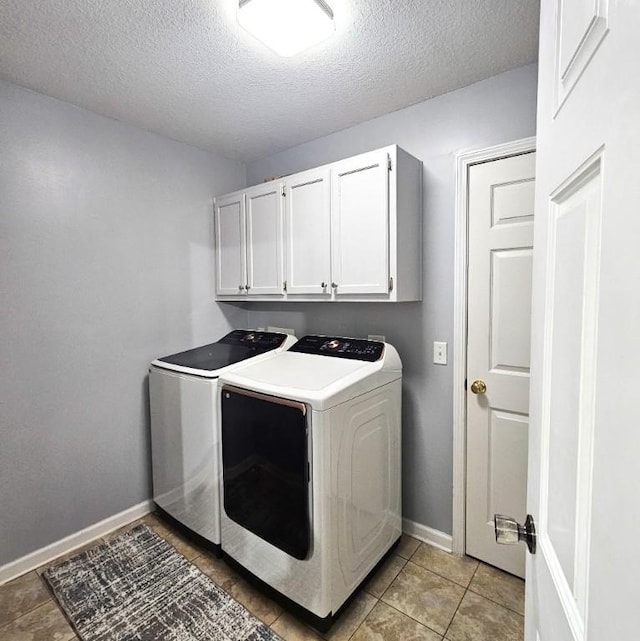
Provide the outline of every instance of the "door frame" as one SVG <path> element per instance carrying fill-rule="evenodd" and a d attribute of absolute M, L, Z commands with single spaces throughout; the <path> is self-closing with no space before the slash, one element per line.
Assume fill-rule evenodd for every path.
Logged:
<path fill-rule="evenodd" d="M 467 364 L 467 321 L 468 309 L 467 272 L 468 250 L 468 188 L 469 168 L 473 165 L 536 151 L 536 140 L 534 136 L 477 150 L 458 153 L 456 157 L 455 245 L 454 252 L 454 312 L 453 367 L 453 498 L 452 521 L 452 553 L 459 555 L 465 555 L 466 509 L 466 433 L 467 421 L 465 384 Z"/>

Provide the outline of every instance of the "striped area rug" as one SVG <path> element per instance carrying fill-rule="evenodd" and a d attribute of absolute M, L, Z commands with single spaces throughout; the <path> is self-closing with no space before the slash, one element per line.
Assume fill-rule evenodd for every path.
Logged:
<path fill-rule="evenodd" d="M 146 525 L 140 525 L 118 537 L 88 550 L 45 571 L 44 576 L 82 641 L 281 641 L 278 636 L 231 597 Z"/>

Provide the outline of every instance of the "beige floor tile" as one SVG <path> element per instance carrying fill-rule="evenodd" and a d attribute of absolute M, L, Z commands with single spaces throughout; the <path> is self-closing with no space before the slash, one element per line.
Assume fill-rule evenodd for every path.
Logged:
<path fill-rule="evenodd" d="M 467 592 L 446 634 L 446 638 L 450 641 L 522 641 L 524 634 L 524 618 L 520 615 L 489 600 L 472 592 Z"/>
<path fill-rule="evenodd" d="M 222 560 L 207 554 L 203 554 L 192 561 L 201 571 L 212 579 L 215 583 L 246 608 L 255 616 L 268 625 L 272 624 L 282 613 L 282 609 L 279 605 L 237 574 Z"/>
<path fill-rule="evenodd" d="M 524 616 L 524 600 L 525 582 L 519 578 L 501 571 L 496 568 L 480 563 L 478 568 L 469 586 L 470 590 L 517 612 Z"/>
<path fill-rule="evenodd" d="M 49 601 L 5 626 L 0 628 L 0 640 L 5 641 L 70 641 L 75 638 L 74 632 L 62 613 L 53 601 Z"/>
<path fill-rule="evenodd" d="M 162 520 L 160 516 L 155 512 L 150 512 L 135 520 L 127 524 L 104 537 L 105 539 L 112 538 L 129 530 L 139 525 L 144 524 L 152 528 L 157 526 L 161 526 L 169 529 L 173 529 L 166 521 Z"/>
<path fill-rule="evenodd" d="M 395 550 L 395 554 L 396 554 L 406 559 L 410 559 L 420 545 L 420 541 L 406 534 L 402 534 L 402 536 L 399 544 Z"/>
<path fill-rule="evenodd" d="M 409 561 L 382 597 L 383 601 L 434 630 L 440 634 L 444 634 L 466 590 L 459 585 L 441 577 Z"/>
<path fill-rule="evenodd" d="M 379 602 L 353 636 L 350 641 L 440 641 L 442 637 L 413 619 L 382 602 Z"/>
<path fill-rule="evenodd" d="M 261 591 L 243 579 L 240 578 L 232 584 L 229 593 L 234 599 L 240 603 L 255 616 L 268 625 L 272 625 L 276 621 L 283 611 L 282 607 L 268 597 Z"/>
<path fill-rule="evenodd" d="M 157 523 L 147 523 L 154 531 L 158 535 L 163 538 L 174 547 L 181 554 L 188 560 L 192 560 L 204 553 L 203 548 L 189 539 L 179 532 L 171 528 L 171 526 L 159 520 Z"/>
<path fill-rule="evenodd" d="M 1 586 L 0 587 L 0 626 L 4 625 L 25 614 L 52 598 L 44 582 L 36 572 L 32 571 L 17 578 Z"/>
<path fill-rule="evenodd" d="M 239 576 L 221 559 L 209 554 L 202 554 L 194 559 L 192 563 L 198 567 L 202 572 L 208 576 L 219 586 L 229 593 L 231 589 L 231 585 L 239 580 Z"/>
<path fill-rule="evenodd" d="M 327 633 L 322 635 L 290 614 L 241 577 L 224 562 L 186 538 L 156 515 L 152 513 L 104 537 L 110 539 L 141 523 L 146 523 L 234 598 L 265 623 L 286 641 L 426 641 L 441 641 L 444 632 L 448 641 L 522 641 L 523 634 L 524 581 L 466 557 L 461 559 L 404 534 L 394 553 L 379 570 Z M 41 574 L 45 568 L 84 551 L 100 543 L 99 539 L 0 587 L 0 640 L 7 641 L 78 641 L 72 629 L 50 595 Z"/>
<path fill-rule="evenodd" d="M 136 524 L 140 523 L 144 523 L 151 526 L 161 523 L 166 524 L 162 519 L 156 511 L 152 511 L 142 517 L 135 522 Z"/>
<path fill-rule="evenodd" d="M 373 596 L 367 592 L 361 591 L 336 621 L 328 632 L 323 635 L 327 641 L 348 641 L 376 604 L 378 600 Z"/>
<path fill-rule="evenodd" d="M 453 581 L 465 587 L 468 586 L 478 566 L 478 561 L 469 557 L 460 557 L 444 551 L 422 542 L 419 547 L 413 555 L 411 561 L 443 577 Z"/>
<path fill-rule="evenodd" d="M 285 612 L 271 625 L 271 629 L 279 635 L 285 641 L 323 641 L 322 636 L 301 622 L 290 614 Z"/>
<path fill-rule="evenodd" d="M 192 560 L 204 552 L 204 549 L 173 527 L 169 522 L 164 520 L 156 512 L 152 512 L 110 533 L 104 537 L 105 542 L 115 538 L 135 527 L 141 524 L 145 524 L 152 528 L 154 532 L 163 538 L 177 549 L 176 550 L 188 560 Z"/>
<path fill-rule="evenodd" d="M 391 584 L 405 565 L 407 561 L 402 557 L 393 553 L 364 586 L 365 590 L 374 596 L 379 598 Z"/>

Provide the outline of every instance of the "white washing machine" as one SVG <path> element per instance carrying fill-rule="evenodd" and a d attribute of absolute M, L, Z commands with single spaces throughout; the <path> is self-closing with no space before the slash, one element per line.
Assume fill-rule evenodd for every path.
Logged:
<path fill-rule="evenodd" d="M 221 512 L 221 543 L 224 558 L 259 580 L 260 584 L 284 598 L 285 603 L 320 630 L 326 630 L 360 585 L 397 543 L 401 535 L 401 361 L 393 345 L 360 339 L 306 336 L 289 349 L 263 362 L 243 365 L 219 377 L 223 484 L 223 508 Z"/>
<path fill-rule="evenodd" d="M 242 362 L 257 362 L 295 343 L 295 337 L 282 333 L 264 332 L 248 330 L 235 330 L 214 343 L 155 360 L 150 364 L 149 377 L 153 487 L 153 499 L 157 506 L 180 524 L 201 537 L 215 549 L 220 546 L 220 526 L 219 447 L 217 421 L 217 377 Z"/>

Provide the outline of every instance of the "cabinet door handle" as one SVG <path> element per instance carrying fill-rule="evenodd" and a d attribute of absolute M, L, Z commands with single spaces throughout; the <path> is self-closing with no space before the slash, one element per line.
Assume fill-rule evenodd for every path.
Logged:
<path fill-rule="evenodd" d="M 245 290 L 248 292 L 250 288 L 251 287 L 247 284 L 245 287 Z"/>
<path fill-rule="evenodd" d="M 246 288 L 242 285 L 239 285 L 238 287 L 239 291 L 242 291 Z"/>
<path fill-rule="evenodd" d="M 331 285 L 332 288 L 336 289 L 338 286 L 338 284 L 334 282 L 332 282 Z"/>
<path fill-rule="evenodd" d="M 323 281 L 322 283 L 321 281 L 321 288 L 325 289 L 327 287 L 327 283 Z"/>

